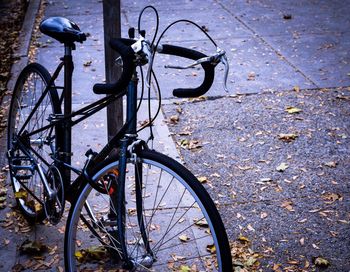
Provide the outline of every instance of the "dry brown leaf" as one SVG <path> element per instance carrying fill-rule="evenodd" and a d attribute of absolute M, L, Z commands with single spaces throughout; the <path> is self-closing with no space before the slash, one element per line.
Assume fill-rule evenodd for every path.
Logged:
<path fill-rule="evenodd" d="M 268 214 L 266 212 L 263 212 L 260 214 L 260 218 L 263 219 L 267 218 Z"/>
<path fill-rule="evenodd" d="M 91 66 L 92 62 L 91 60 L 84 62 L 83 65 L 85 67 Z"/>
<path fill-rule="evenodd" d="M 314 259 L 314 263 L 316 266 L 323 267 L 328 267 L 330 264 L 330 262 L 324 258 L 322 257 L 318 257 Z"/>
<path fill-rule="evenodd" d="M 180 234 L 179 238 L 181 242 L 186 242 L 190 240 L 190 238 L 185 234 L 181 235 Z"/>
<path fill-rule="evenodd" d="M 31 255 L 37 255 L 42 253 L 46 251 L 48 248 L 47 246 L 37 241 L 31 241 L 27 239 L 22 243 L 22 244 L 19 249 L 21 253 L 23 253 Z"/>
<path fill-rule="evenodd" d="M 245 171 L 253 169 L 253 167 L 251 166 L 238 166 L 239 169 L 243 171 Z"/>
<path fill-rule="evenodd" d="M 247 237 L 240 235 L 238 238 L 239 241 L 243 242 L 250 243 L 250 241 Z"/>
<path fill-rule="evenodd" d="M 207 251 L 213 254 L 216 253 L 216 249 L 214 244 L 210 244 L 206 246 Z"/>
<path fill-rule="evenodd" d="M 208 178 L 204 176 L 200 176 L 202 177 L 198 177 L 199 182 L 202 183 L 207 183 L 208 182 Z"/>
<path fill-rule="evenodd" d="M 195 225 L 202 227 L 208 227 L 208 224 L 205 218 L 203 218 L 199 220 L 195 218 L 193 221 L 194 221 Z"/>
<path fill-rule="evenodd" d="M 322 196 L 322 197 L 326 204 L 331 204 L 338 200 L 340 201 L 342 200 L 342 196 L 340 194 L 334 193 L 327 193 L 323 195 Z"/>
<path fill-rule="evenodd" d="M 298 135 L 294 133 L 288 133 L 286 134 L 280 134 L 278 135 L 278 139 L 279 139 L 286 142 L 290 142 L 294 140 L 298 137 Z"/>
<path fill-rule="evenodd" d="M 177 115 L 172 115 L 169 119 L 169 123 L 176 124 L 179 122 L 179 116 Z"/>
<path fill-rule="evenodd" d="M 337 162 L 333 161 L 329 161 L 331 162 L 326 162 L 325 165 L 326 166 L 330 168 L 335 168 L 337 166 Z"/>
<path fill-rule="evenodd" d="M 302 112 L 302 110 L 296 107 L 290 106 L 286 108 L 285 111 L 290 114 L 294 114 Z"/>
<path fill-rule="evenodd" d="M 293 211 L 294 211 L 292 204 L 293 206 L 293 202 L 288 200 L 285 200 L 281 205 L 281 207 L 287 209 L 287 210 L 292 212 Z"/>

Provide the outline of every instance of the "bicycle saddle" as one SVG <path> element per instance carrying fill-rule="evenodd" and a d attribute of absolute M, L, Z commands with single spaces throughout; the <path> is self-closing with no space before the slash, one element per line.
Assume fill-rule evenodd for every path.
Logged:
<path fill-rule="evenodd" d="M 75 42 L 79 42 L 81 43 L 86 40 L 86 36 L 84 32 L 81 31 L 77 24 L 63 17 L 50 17 L 41 22 L 40 27 L 39 27 L 41 32 L 57 40 L 62 43 L 67 44 L 71 44 Z"/>

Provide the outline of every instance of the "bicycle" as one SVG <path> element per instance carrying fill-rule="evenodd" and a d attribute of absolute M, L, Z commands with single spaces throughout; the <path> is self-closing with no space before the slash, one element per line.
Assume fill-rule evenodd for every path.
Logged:
<path fill-rule="evenodd" d="M 145 40 L 145 31 L 139 31 L 139 38 L 135 39 L 135 30 L 129 30 L 129 39 L 111 39 L 110 46 L 120 54 L 119 62 L 123 68 L 120 78 L 117 82 L 109 84 L 95 84 L 92 91 L 106 96 L 76 111 L 72 111 L 72 78 L 73 66 L 72 53 L 76 42 L 85 42 L 86 36 L 76 24 L 63 17 L 52 17 L 42 21 L 40 31 L 64 44 L 65 54 L 52 76 L 43 66 L 37 63 L 32 63 L 25 67 L 18 77 L 11 102 L 8 123 L 8 156 L 11 181 L 18 206 L 25 217 L 30 223 L 40 222 L 46 219 L 56 225 L 62 218 L 66 200 L 72 202 L 66 225 L 64 247 L 65 271 L 88 271 L 121 269 L 137 271 L 169 270 L 196 271 L 201 270 L 232 271 L 232 263 L 229 244 L 222 220 L 210 196 L 194 175 L 178 162 L 150 148 L 147 142 L 138 138 L 137 113 L 141 104 L 145 85 L 150 88 L 151 78 L 158 84 L 152 66 L 156 52 L 194 60 L 193 64 L 184 67 L 174 66 L 169 68 L 186 69 L 200 64 L 205 72 L 204 82 L 196 89 L 175 89 L 173 94 L 178 97 L 197 97 L 207 92 L 213 83 L 215 66 L 221 62 L 225 64 L 227 79 L 228 67 L 225 51 L 219 49 L 211 57 L 194 50 L 172 45 L 158 45 L 166 30 L 176 23 L 169 25 L 155 44 L 156 33 L 152 42 Z M 71 166 L 71 131 L 72 127 L 105 107 L 117 99 L 126 95 L 126 120 L 121 128 L 98 154 L 90 149 L 86 153 L 87 158 L 82 170 Z M 137 93 L 138 78 L 137 67 L 141 69 L 142 91 L 139 104 Z M 64 86 L 56 86 L 55 82 L 63 68 Z M 149 63 L 145 84 L 141 67 Z M 158 22 L 158 13 L 154 7 L 148 5 L 139 15 L 139 30 L 142 13 L 148 8 L 155 10 Z M 152 123 L 157 114 L 147 122 L 152 139 Z M 71 172 L 77 173 L 77 178 L 71 181 Z M 116 147 L 119 153 L 111 156 Z"/>

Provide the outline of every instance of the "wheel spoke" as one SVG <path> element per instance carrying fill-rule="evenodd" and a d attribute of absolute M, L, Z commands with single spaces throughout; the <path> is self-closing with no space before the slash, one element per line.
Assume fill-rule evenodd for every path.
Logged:
<path fill-rule="evenodd" d="M 196 179 L 188 180 L 182 177 L 182 168 L 174 162 L 174 169 L 165 166 L 160 162 L 140 156 L 136 166 L 130 161 L 128 165 L 125 202 L 126 214 L 124 229 L 128 257 L 134 264 L 135 271 L 179 270 L 182 264 L 203 271 L 207 269 L 207 262 L 211 263 L 210 267 L 211 271 L 224 271 L 215 264 L 221 265 L 222 261 L 216 258 L 222 254 L 215 230 L 217 222 L 212 222 L 209 214 L 206 210 L 206 205 L 210 200 L 206 197 L 201 200 L 196 190 L 205 190 L 203 189 L 193 189 L 189 184 L 199 184 Z M 107 248 L 114 247 L 113 240 L 110 236 L 108 224 L 104 227 L 99 224 L 95 227 L 92 219 L 88 222 L 90 226 L 87 232 L 82 231 L 77 222 L 82 220 L 79 215 L 84 207 L 84 202 L 88 201 L 92 205 L 97 222 L 107 215 L 110 209 L 115 210 L 110 204 L 109 195 L 98 193 L 93 189 L 84 189 L 75 206 L 71 210 L 69 225 L 68 236 L 65 242 L 70 244 L 69 248 L 77 248 L 73 241 L 77 239 L 85 243 L 84 248 L 98 244 L 102 244 Z M 100 266 L 96 266 L 93 260 L 87 260 L 79 265 L 79 269 L 95 269 L 102 268 L 106 270 L 111 269 L 108 261 L 99 262 Z M 116 162 L 96 170 L 93 180 L 100 179 L 114 169 L 118 169 Z M 74 256 L 74 249 L 67 253 L 65 261 L 72 270 L 76 269 L 78 262 Z M 92 227 L 100 235 L 94 240 L 88 239 L 89 235 L 98 236 L 93 234 Z M 208 245 L 212 246 L 216 250 L 220 250 L 220 255 L 208 251 Z M 138 218 L 137 208 L 142 209 L 142 218 Z M 98 237 L 104 241 L 107 245 L 100 243 Z M 112 237 L 118 237 L 118 233 L 113 233 Z M 148 156 L 153 159 L 153 151 Z M 118 264 L 112 268 L 119 268 Z M 150 248 L 146 249 L 149 242 Z M 144 227 L 140 227 L 144 222 Z M 123 247 L 117 246 L 118 249 Z"/>
<path fill-rule="evenodd" d="M 20 209 L 29 221 L 40 221 L 45 218 L 44 209 L 39 209 L 38 205 L 44 206 L 46 196 L 41 177 L 37 172 L 36 164 L 41 164 L 45 175 L 53 161 L 50 154 L 55 153 L 55 146 L 56 142 L 53 127 L 31 136 L 27 136 L 27 133 L 50 124 L 48 118 L 51 114 L 61 114 L 60 110 L 58 98 L 57 90 L 53 87 L 50 93 L 45 91 L 48 84 L 51 78 L 49 73 L 43 66 L 33 63 L 25 67 L 20 74 L 15 86 L 10 108 L 10 114 L 8 133 L 8 148 L 11 152 L 9 163 L 12 183 L 15 193 L 26 189 L 29 193 L 26 199 L 18 198 L 17 201 Z M 62 203 L 56 202 L 63 207 Z"/>

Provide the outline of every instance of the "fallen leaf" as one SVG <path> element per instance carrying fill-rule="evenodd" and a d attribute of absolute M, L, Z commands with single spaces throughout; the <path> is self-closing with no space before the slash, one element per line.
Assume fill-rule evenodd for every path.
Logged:
<path fill-rule="evenodd" d="M 278 135 L 278 139 L 282 140 L 283 141 L 290 142 L 294 140 L 298 137 L 298 135 L 293 133 L 289 133 L 287 134 L 280 134 Z"/>
<path fill-rule="evenodd" d="M 214 173 L 209 176 L 219 178 L 221 177 L 220 174 L 216 173 Z"/>
<path fill-rule="evenodd" d="M 316 266 L 323 267 L 328 267 L 330 264 L 330 262 L 324 258 L 322 257 L 318 257 L 314 259 L 314 263 Z"/>
<path fill-rule="evenodd" d="M 192 140 L 189 142 L 188 149 L 192 150 L 194 149 L 198 149 L 202 147 L 202 144 L 197 140 Z"/>
<path fill-rule="evenodd" d="M 250 225 L 252 224 L 248 224 L 247 227 L 248 230 L 255 232 L 255 229 Z"/>
<path fill-rule="evenodd" d="M 250 267 L 254 265 L 257 260 L 255 257 L 252 256 L 251 255 L 245 263 L 245 266 Z"/>
<path fill-rule="evenodd" d="M 272 269 L 274 270 L 272 271 L 279 271 L 279 269 L 281 266 L 281 264 L 274 264 Z"/>
<path fill-rule="evenodd" d="M 195 226 L 196 225 L 202 227 L 208 227 L 208 224 L 205 218 L 203 218 L 199 220 L 198 219 L 194 219 Z"/>
<path fill-rule="evenodd" d="M 287 210 L 292 212 L 293 211 L 294 211 L 292 204 L 293 206 L 293 202 L 288 200 L 284 201 L 281 205 L 281 207 L 287 209 Z"/>
<path fill-rule="evenodd" d="M 183 256 L 178 255 L 174 254 L 171 254 L 171 256 L 175 262 L 180 261 L 185 259 L 185 257 Z"/>
<path fill-rule="evenodd" d="M 294 114 L 302 112 L 302 110 L 296 107 L 295 107 L 289 106 L 291 107 L 287 107 L 285 110 L 286 112 L 290 114 Z"/>
<path fill-rule="evenodd" d="M 188 236 L 184 234 L 185 235 L 180 235 L 179 237 L 180 241 L 185 242 L 189 241 L 190 239 Z"/>
<path fill-rule="evenodd" d="M 207 177 L 203 176 L 199 177 L 198 178 L 199 182 L 202 183 L 207 183 L 208 181 Z"/>
<path fill-rule="evenodd" d="M 247 80 L 250 81 L 254 81 L 256 77 L 256 74 L 254 72 L 250 72 L 248 75 Z"/>
<path fill-rule="evenodd" d="M 330 168 L 335 168 L 337 166 L 337 162 L 331 161 L 330 162 L 326 162 L 324 165 Z"/>
<path fill-rule="evenodd" d="M 308 260 L 305 260 L 305 263 L 304 268 L 307 268 L 305 269 L 309 268 L 310 264 Z"/>
<path fill-rule="evenodd" d="M 312 246 L 314 248 L 319 250 L 320 249 L 317 245 L 313 243 Z"/>
<path fill-rule="evenodd" d="M 27 268 L 22 265 L 23 264 L 17 263 L 19 264 L 14 265 L 11 270 L 13 272 L 18 272 L 26 270 Z"/>
<path fill-rule="evenodd" d="M 331 204 L 338 200 L 342 201 L 342 196 L 340 194 L 334 193 L 327 193 L 323 195 L 322 196 L 322 197 L 326 204 Z"/>
<path fill-rule="evenodd" d="M 89 248 L 80 250 L 75 252 L 75 258 L 81 263 L 93 261 L 100 261 L 106 258 L 108 254 L 107 250 L 105 247 L 101 246 L 94 246 Z"/>
<path fill-rule="evenodd" d="M 263 182 L 269 182 L 274 181 L 270 178 L 261 178 L 260 181 Z"/>
<path fill-rule="evenodd" d="M 180 270 L 178 271 L 183 272 L 190 272 L 191 270 L 191 269 L 189 266 L 185 265 L 181 265 L 180 268 Z"/>
<path fill-rule="evenodd" d="M 202 144 L 197 140 L 190 140 L 190 141 L 186 139 L 184 139 L 179 142 L 179 144 L 180 146 L 185 149 L 192 150 L 198 149 L 202 147 Z"/>
<path fill-rule="evenodd" d="M 23 253 L 31 255 L 37 255 L 45 252 L 48 248 L 47 246 L 37 241 L 31 241 L 27 239 L 22 243 L 22 244 L 19 249 L 21 253 Z"/>
<path fill-rule="evenodd" d="M 266 212 L 263 212 L 260 214 L 260 218 L 263 219 L 267 218 L 268 214 Z"/>
<path fill-rule="evenodd" d="M 84 62 L 83 65 L 85 67 L 91 66 L 92 62 L 91 60 Z"/>
<path fill-rule="evenodd" d="M 20 189 L 19 191 L 14 193 L 15 198 L 20 199 L 26 199 L 28 195 L 28 192 L 21 188 Z"/>
<path fill-rule="evenodd" d="M 179 116 L 177 115 L 173 115 L 169 118 L 169 122 L 173 124 L 177 124 L 179 121 Z"/>
<path fill-rule="evenodd" d="M 178 135 L 183 136 L 187 136 L 192 135 L 192 131 L 188 130 L 184 129 L 186 130 L 182 130 L 182 131 L 178 133 Z"/>
<path fill-rule="evenodd" d="M 207 251 L 213 254 L 216 253 L 216 249 L 214 244 L 210 244 L 206 246 Z"/>
<path fill-rule="evenodd" d="M 5 188 L 0 188 L 0 196 L 5 196 L 7 193 L 7 189 Z"/>
<path fill-rule="evenodd" d="M 246 242 L 249 243 L 250 241 L 247 237 L 240 235 L 238 238 L 238 240 L 242 242 Z"/>
<path fill-rule="evenodd" d="M 298 92 L 300 91 L 300 87 L 298 86 L 294 86 L 293 89 L 293 91 Z"/>
<path fill-rule="evenodd" d="M 291 20 L 293 18 L 291 14 L 284 14 L 283 17 L 284 20 Z"/>
<path fill-rule="evenodd" d="M 289 166 L 289 165 L 283 162 L 284 163 L 282 163 L 278 166 L 276 168 L 277 171 L 280 172 L 284 172 Z"/>
<path fill-rule="evenodd" d="M 251 166 L 238 166 L 239 169 L 243 171 L 245 171 L 253 169 L 253 167 Z"/>

